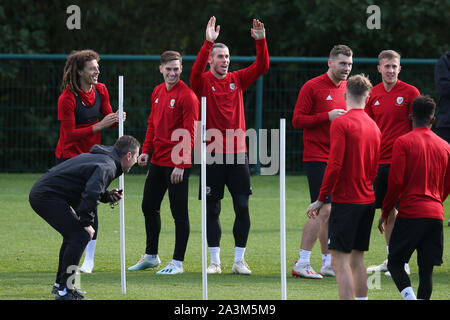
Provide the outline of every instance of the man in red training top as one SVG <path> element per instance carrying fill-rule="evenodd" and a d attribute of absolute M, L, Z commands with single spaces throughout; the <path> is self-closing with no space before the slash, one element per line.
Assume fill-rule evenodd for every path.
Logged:
<path fill-rule="evenodd" d="M 64 68 L 61 86 L 61 94 L 58 100 L 58 121 L 60 121 L 60 134 L 55 153 L 55 163 L 58 164 L 83 153 L 88 153 L 94 145 L 101 143 L 101 131 L 107 128 L 116 128 L 119 120 L 118 111 L 113 113 L 106 84 L 98 82 L 100 74 L 100 58 L 97 52 L 87 49 L 88 50 L 73 51 L 67 58 Z M 97 214 L 95 213 L 93 227 L 95 231 L 94 236 L 86 247 L 84 261 L 80 269 L 81 272 L 89 273 L 93 270 L 99 223 Z M 58 278 L 52 291 L 56 292 L 59 285 Z M 127 114 L 124 112 L 124 122 Z M 97 120 L 101 115 L 102 121 Z"/>
<path fill-rule="evenodd" d="M 214 43 L 219 36 L 220 26 L 215 25 L 216 17 L 211 17 L 206 28 L 206 38 L 193 66 L 190 78 L 191 86 L 198 98 L 206 97 L 206 130 L 221 133 L 213 139 L 207 137 L 209 141 L 207 146 L 208 158 L 214 157 L 214 163 L 209 164 L 207 159 L 206 173 L 207 195 L 207 238 L 211 259 L 211 263 L 206 272 L 211 273 L 221 273 L 220 254 L 221 227 L 219 217 L 221 209 L 221 200 L 224 195 L 224 188 L 226 184 L 231 194 L 236 217 L 234 222 L 233 233 L 235 241 L 235 257 L 232 269 L 233 273 L 248 275 L 252 273 L 243 259 L 250 228 L 250 218 L 248 205 L 251 192 L 249 167 L 246 153 L 245 132 L 246 128 L 245 123 L 243 92 L 269 69 L 269 57 L 265 35 L 264 24 L 253 18 L 253 26 L 250 31 L 252 37 L 255 41 L 256 49 L 256 61 L 247 68 L 232 72 L 228 72 L 230 56 L 228 47 L 222 43 Z M 210 68 L 208 72 L 203 72 L 209 62 Z"/>
<path fill-rule="evenodd" d="M 327 72 L 306 82 L 299 93 L 293 116 L 292 124 L 295 129 L 303 129 L 303 141 L 304 147 L 303 160 L 309 186 L 311 203 L 317 200 L 319 193 L 329 154 L 330 139 L 329 137 L 330 125 L 335 118 L 346 113 L 345 93 L 346 89 L 346 80 L 351 71 L 353 62 L 352 57 L 352 50 L 346 45 L 335 45 L 330 52 Z M 308 220 L 304 227 L 300 247 L 299 257 L 292 270 L 292 276 L 316 279 L 321 279 L 322 275 L 329 276 L 335 276 L 331 266 L 331 256 L 328 250 L 328 222 L 331 206 L 329 197 L 328 197 L 317 218 Z M 313 247 L 318 237 L 322 248 L 322 266 L 319 273 L 315 272 L 310 263 L 310 256 Z"/>
<path fill-rule="evenodd" d="M 444 215 L 443 204 L 450 191 L 450 145 L 430 130 L 433 121 L 436 106 L 433 100 L 427 96 L 420 96 L 412 102 L 412 112 L 413 130 L 397 139 L 393 146 L 393 154 L 389 176 L 387 192 L 383 202 L 382 215 L 379 221 L 379 228 L 382 233 L 398 199 L 400 199 L 397 216 L 389 244 L 388 268 L 397 287 L 404 299 L 411 300 L 416 298 L 408 275 L 403 268 L 404 263 L 409 260 L 414 250 L 417 250 L 417 260 L 419 271 L 419 285 L 417 295 L 417 299 L 430 299 L 432 292 L 432 281 L 433 265 L 442 265 L 443 247 L 443 223 Z"/>
<path fill-rule="evenodd" d="M 310 205 L 306 214 L 311 218 L 315 218 L 330 192 L 332 193 L 332 200 L 329 224 L 329 243 L 328 247 L 332 255 L 332 265 L 335 272 L 340 299 L 367 299 L 368 290 L 366 269 L 364 263 L 364 253 L 369 247 L 371 229 L 375 210 L 375 197 L 372 185 L 377 173 L 381 138 L 381 134 L 376 124 L 364 111 L 364 107 L 372 87 L 370 81 L 362 75 L 356 75 L 349 78 L 346 93 L 347 113 L 337 118 L 331 123 L 330 132 L 330 154 L 318 200 Z"/>
<path fill-rule="evenodd" d="M 145 219 L 146 239 L 146 248 L 145 253 L 136 265 L 132 266 L 128 270 L 142 270 L 159 266 L 161 262 L 158 253 L 159 234 L 161 229 L 160 206 L 166 192 L 168 189 L 171 210 L 175 225 L 175 246 L 172 261 L 156 274 L 180 274 L 184 272 L 182 263 L 183 263 L 190 231 L 188 212 L 188 194 L 189 172 L 192 165 L 191 156 L 192 147 L 194 142 L 195 123 L 198 119 L 198 100 L 194 93 L 180 78 L 182 70 L 182 57 L 177 51 L 166 51 L 161 56 L 160 71 L 165 81 L 155 88 L 151 97 L 152 107 L 148 122 L 147 131 L 141 154 L 138 159 L 138 164 L 142 166 L 147 165 L 150 152 L 153 151 L 145 184 L 142 205 L 142 209 Z M 181 128 L 183 142 L 178 142 L 174 135 L 178 136 Z M 180 143 L 182 148 L 178 150 Z"/>
<path fill-rule="evenodd" d="M 376 201 L 376 207 L 381 209 L 387 188 L 387 183 L 392 155 L 392 147 L 395 140 L 400 136 L 412 130 L 412 124 L 409 115 L 411 112 L 411 103 L 420 94 L 417 88 L 398 79 L 398 76 L 401 69 L 400 62 L 400 55 L 396 52 L 392 50 L 385 50 L 380 52 L 378 57 L 379 61 L 378 69 L 383 81 L 374 87 L 370 95 L 370 99 L 366 105 L 366 111 L 369 115 L 377 124 L 380 129 L 382 136 L 379 167 L 374 186 Z M 394 206 L 392 214 L 387 222 L 385 236 L 387 250 L 389 253 L 389 240 L 395 220 L 396 210 Z M 368 268 L 368 272 L 378 271 L 385 272 L 388 276 L 387 267 L 387 258 L 382 264 Z M 406 262 L 405 269 L 409 274 L 409 266 Z"/>

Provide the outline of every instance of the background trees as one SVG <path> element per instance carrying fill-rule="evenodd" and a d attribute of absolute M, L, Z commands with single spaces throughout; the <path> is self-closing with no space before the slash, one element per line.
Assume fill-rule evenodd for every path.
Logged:
<path fill-rule="evenodd" d="M 271 56 L 325 56 L 332 44 L 343 43 L 353 47 L 357 57 L 375 57 L 382 48 L 396 49 L 406 58 L 437 58 L 449 48 L 450 10 L 450 1 L 425 0 L 417 1 L 384 1 L 378 5 L 381 11 L 381 29 L 368 30 L 366 23 L 368 16 L 366 9 L 374 1 L 348 0 L 333 1 L 315 0 L 268 0 L 264 1 L 212 0 L 151 0 L 143 1 L 131 0 L 67 1 L 49 0 L 42 1 L 24 0 L 3 0 L 0 4 L 0 52 L 5 53 L 68 53 L 73 49 L 89 47 L 101 53 L 120 54 L 158 54 L 169 48 L 176 48 L 186 55 L 196 54 L 204 38 L 204 28 L 210 16 L 216 15 L 218 23 L 222 26 L 220 40 L 228 44 L 234 55 L 253 55 L 253 46 L 249 45 L 251 18 L 260 18 L 266 25 Z M 81 30 L 68 30 L 66 26 L 67 15 L 66 8 L 72 4 L 78 5 L 81 10 Z"/>

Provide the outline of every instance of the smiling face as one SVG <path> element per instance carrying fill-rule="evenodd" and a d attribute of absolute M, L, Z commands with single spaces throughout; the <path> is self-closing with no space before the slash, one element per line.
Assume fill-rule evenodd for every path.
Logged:
<path fill-rule="evenodd" d="M 94 59 L 85 62 L 84 67 L 80 72 L 79 70 L 79 78 L 81 87 L 89 87 L 94 84 L 97 83 L 99 74 L 100 74 L 98 61 Z"/>
<path fill-rule="evenodd" d="M 209 59 L 210 69 L 213 74 L 213 75 L 219 79 L 223 79 L 227 75 L 230 62 L 230 58 L 229 49 L 225 46 L 223 47 L 216 47 L 212 49 L 211 54 Z"/>
<path fill-rule="evenodd" d="M 388 86 L 394 86 L 398 79 L 398 75 L 400 72 L 401 68 L 400 63 L 400 59 L 396 58 L 387 58 L 379 60 L 379 66 L 378 64 L 377 68 L 380 73 L 381 74 L 383 83 Z"/>
<path fill-rule="evenodd" d="M 182 66 L 180 61 L 178 60 L 172 60 L 165 63 L 161 64 L 159 68 L 161 73 L 163 76 L 166 86 L 167 90 L 169 90 L 174 86 L 177 84 L 180 79 L 180 76 L 182 72 Z"/>

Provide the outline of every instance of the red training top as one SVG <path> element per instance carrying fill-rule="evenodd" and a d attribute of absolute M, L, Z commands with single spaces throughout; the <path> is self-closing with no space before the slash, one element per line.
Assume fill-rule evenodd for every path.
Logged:
<path fill-rule="evenodd" d="M 328 112 L 334 109 L 346 109 L 346 103 L 344 95 L 346 91 L 346 81 L 342 81 L 337 87 L 327 74 L 325 73 L 306 82 L 300 90 L 294 111 L 292 123 L 295 129 L 303 129 L 303 142 L 304 146 L 303 157 L 303 161 L 320 161 L 327 162 L 330 149 L 330 124 Z"/>
<path fill-rule="evenodd" d="M 71 158 L 83 153 L 89 152 L 93 145 L 101 143 L 101 131 L 94 133 L 92 127 L 99 120 L 93 122 L 79 125 L 75 124 L 75 118 L 76 100 L 73 92 L 67 86 L 58 99 L 58 120 L 61 122 L 60 127 L 60 135 L 55 153 L 56 157 L 61 158 Z M 105 85 L 101 83 L 96 83 L 95 87 L 99 94 L 101 99 L 101 104 L 100 111 L 103 117 L 113 112 L 110 104 L 108 91 Z M 89 108 L 93 106 L 95 102 L 95 91 L 92 89 L 88 92 L 81 91 L 79 95 L 85 107 Z M 114 125 L 109 128 L 118 127 Z"/>
<path fill-rule="evenodd" d="M 444 219 L 443 203 L 450 192 L 450 148 L 449 144 L 434 133 L 427 127 L 419 127 L 406 134 L 396 140 L 393 147 L 393 156 L 389 175 L 387 192 L 383 202 L 382 215 L 385 219 L 393 209 L 398 199 L 400 199 L 398 211 L 398 217 L 409 218 L 430 218 L 442 220 Z"/>
<path fill-rule="evenodd" d="M 145 140 L 142 147 L 142 153 L 148 154 L 153 150 L 151 161 L 154 165 L 169 167 L 188 168 L 192 166 L 192 148 L 194 143 L 195 133 L 195 123 L 198 119 L 199 103 L 197 98 L 192 90 L 180 79 L 177 84 L 168 91 L 164 82 L 156 86 L 152 94 L 152 105 L 151 112 L 148 119 L 148 125 Z M 183 129 L 176 132 L 177 129 Z"/>
<path fill-rule="evenodd" d="M 329 193 L 332 192 L 332 202 L 339 203 L 364 204 L 369 204 L 375 202 L 375 197 L 372 185 L 377 174 L 381 136 L 380 131 L 375 122 L 365 113 L 363 109 L 351 109 L 344 115 L 340 116 L 332 121 L 330 129 L 330 153 L 318 200 L 324 201 Z"/>
<path fill-rule="evenodd" d="M 395 140 L 400 136 L 412 130 L 412 124 L 408 115 L 412 113 L 411 108 L 412 101 L 420 94 L 417 88 L 402 81 L 398 80 L 394 87 L 388 93 L 382 83 L 376 85 L 371 91 L 369 100 L 366 105 L 365 110 L 373 120 L 374 119 L 380 129 L 382 134 L 381 149 L 380 164 L 390 164 L 392 156 L 392 147 Z"/>
<path fill-rule="evenodd" d="M 246 68 L 233 72 L 228 72 L 224 79 L 217 79 L 210 71 L 204 72 L 207 65 L 213 43 L 206 40 L 205 41 L 194 63 L 190 77 L 190 83 L 199 100 L 204 96 L 206 99 L 207 112 L 206 129 L 214 128 L 219 131 L 215 133 L 207 132 L 215 137 L 214 141 L 209 141 L 207 147 L 208 152 L 225 153 L 241 153 L 246 152 L 245 134 L 246 130 L 243 97 L 243 92 L 261 76 L 269 70 L 269 56 L 265 38 L 260 40 L 255 40 L 256 48 L 256 61 Z M 227 135 L 227 128 L 229 131 Z"/>

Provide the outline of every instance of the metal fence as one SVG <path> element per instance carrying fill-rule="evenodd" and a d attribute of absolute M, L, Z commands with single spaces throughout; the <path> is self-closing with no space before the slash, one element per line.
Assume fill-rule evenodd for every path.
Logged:
<path fill-rule="evenodd" d="M 60 84 L 66 55 L 34 55 L 0 54 L 0 172 L 43 172 L 54 165 L 54 154 L 59 134 L 59 124 L 57 120 L 57 103 L 60 92 Z M 271 57 L 270 70 L 244 93 L 244 98 L 247 129 L 279 129 L 279 118 L 286 118 L 287 123 L 286 138 L 286 169 L 289 174 L 302 173 L 302 152 L 303 148 L 301 131 L 293 129 L 291 124 L 293 111 L 300 88 L 308 80 L 327 71 L 327 57 L 307 58 Z M 117 110 L 118 82 L 118 75 L 124 75 L 124 110 L 128 113 L 123 133 L 135 136 L 139 141 L 144 142 L 148 116 L 150 112 L 150 99 L 153 88 L 163 80 L 158 68 L 160 56 L 122 55 L 102 55 L 100 63 L 100 81 L 107 85 L 113 110 Z M 436 97 L 434 82 L 434 59 L 402 59 L 401 79 L 415 86 L 423 93 Z M 355 58 L 352 74 L 361 73 L 367 74 L 375 85 L 382 80 L 376 70 L 377 58 Z M 232 57 L 231 71 L 248 66 L 256 57 Z M 189 84 L 189 76 L 195 56 L 184 56 L 182 79 Z M 102 135 L 102 144 L 112 144 L 117 136 L 117 130 L 103 130 Z M 251 165 L 252 172 L 258 174 L 260 169 L 259 165 Z M 143 172 L 143 169 L 133 168 L 134 172 Z"/>

